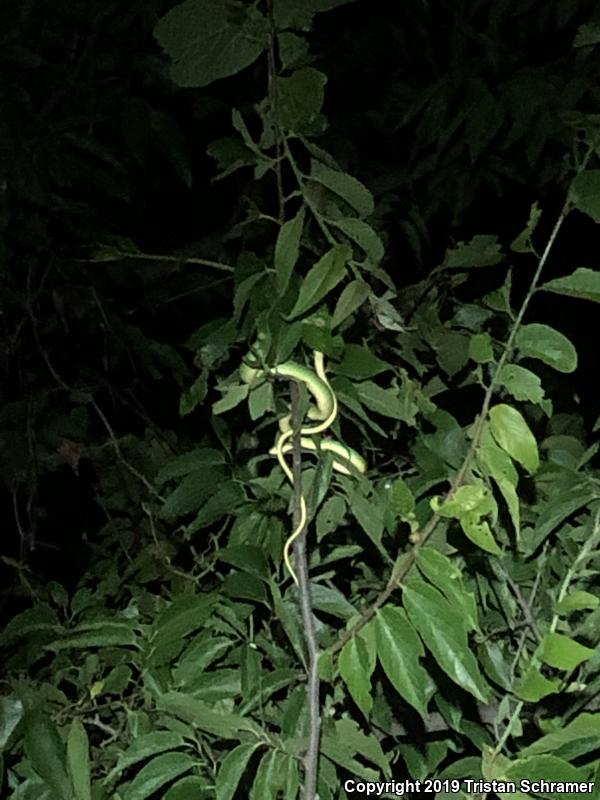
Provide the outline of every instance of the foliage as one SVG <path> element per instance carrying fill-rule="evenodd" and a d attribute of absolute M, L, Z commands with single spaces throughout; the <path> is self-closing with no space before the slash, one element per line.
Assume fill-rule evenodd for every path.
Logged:
<path fill-rule="evenodd" d="M 325 104 L 329 75 L 310 50 L 321 17 L 353 12 L 340 0 L 250 4 L 185 0 L 162 16 L 153 33 L 172 61 L 172 80 L 181 88 L 205 87 L 249 69 L 264 95 L 233 110 L 229 128 L 207 148 L 224 182 L 252 172 L 246 216 L 232 234 L 239 247 L 229 265 L 218 248 L 187 263 L 228 276 L 234 289 L 218 307 L 207 277 L 193 283 L 216 307 L 180 347 L 130 321 L 118 304 L 119 271 L 93 306 L 112 332 L 104 374 L 84 360 L 79 372 L 60 356 L 58 326 L 45 336 L 39 310 L 43 279 L 29 296 L 13 265 L 5 284 L 11 319 L 27 309 L 27 335 L 68 409 L 40 381 L 30 355 L 20 398 L 6 403 L 0 436 L 29 436 L 28 459 L 9 458 L 2 468 L 2 481 L 17 500 L 63 457 L 76 473 L 84 448 L 95 472 L 94 499 L 106 518 L 89 543 L 89 566 L 73 588 L 37 580 L 23 559 L 4 557 L 34 601 L 13 616 L 0 636 L 7 678 L 0 702 L 0 743 L 7 796 L 15 799 L 272 798 L 302 797 L 312 719 L 305 689 L 311 658 L 297 592 L 282 567 L 290 491 L 270 450 L 277 419 L 290 410 L 285 387 L 278 382 L 244 383 L 239 370 L 249 351 L 273 365 L 322 351 L 341 412 L 334 432 L 369 461 L 366 476 L 336 474 L 326 456 L 303 463 L 303 485 L 310 512 L 310 597 L 319 651 L 321 729 L 317 795 L 323 800 L 350 796 L 347 780 L 598 780 L 600 765 L 597 560 L 600 549 L 600 480 L 585 427 L 562 380 L 577 370 L 578 350 L 561 329 L 531 316 L 532 299 L 557 295 L 595 304 L 600 298 L 599 273 L 586 265 L 546 280 L 544 269 L 569 214 L 582 214 L 597 222 L 600 181 L 597 117 L 580 109 L 594 31 L 582 27 L 577 42 L 581 57 L 565 63 L 569 87 L 559 90 L 551 79 L 556 65 L 509 71 L 498 36 L 495 48 L 480 47 L 420 93 L 399 81 L 384 102 L 385 129 L 412 134 L 402 173 L 383 184 L 376 159 L 355 175 L 350 140 L 329 129 Z M 553 228 L 535 199 L 517 237 L 471 231 L 462 240 L 450 237 L 438 265 L 426 272 L 429 230 L 441 214 L 465 220 L 481 189 L 527 175 L 508 163 L 520 147 L 532 171 L 549 152 L 537 189 L 551 185 L 567 199 Z M 143 430 L 116 432 L 104 408 L 133 352 L 150 385 L 165 379 L 181 393 L 180 415 L 195 427 L 161 430 L 145 413 Z M 91 225 L 90 213 L 74 208 L 71 220 L 89 222 L 87 266 L 173 263 Z M 394 212 L 416 265 L 399 278 L 385 257 L 395 242 L 388 223 Z M 470 14 L 445 10 L 457 28 L 451 56 L 460 53 L 484 6 L 475 2 Z M 17 251 L 13 228 L 31 199 L 22 194 L 6 218 L 10 255 Z M 498 76 L 496 97 L 472 68 L 484 54 Z M 174 169 L 185 179 L 185 150 L 175 132 L 169 152 Z M 498 35 L 512 19 L 500 2 L 488 20 Z M 148 315 L 161 285 L 162 273 L 146 279 Z M 81 315 L 85 342 L 95 342 L 83 303 L 64 318 Z M 420 3 L 409 7 L 421 40 L 427 36 Z M 51 169 L 38 204 L 50 206 L 54 196 Z M 529 3 L 537 25 L 549 25 L 545 8 Z M 513 288 L 513 273 L 529 271 L 529 287 Z M 412 175 L 410 192 L 399 192 L 405 173 Z M 139 284 L 128 275 L 121 279 L 129 292 Z M 40 275 L 39 249 L 30 269 Z M 179 292 L 178 274 L 168 291 Z"/>

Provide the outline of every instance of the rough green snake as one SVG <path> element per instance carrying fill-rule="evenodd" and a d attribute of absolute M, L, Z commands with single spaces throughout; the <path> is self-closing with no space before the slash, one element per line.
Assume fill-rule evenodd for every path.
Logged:
<path fill-rule="evenodd" d="M 302 449 L 315 453 L 322 451 L 331 453 L 333 457 L 333 469 L 347 475 L 352 474 L 352 469 L 361 473 L 366 469 L 365 459 L 353 449 L 333 439 L 323 439 L 317 442 L 312 438 L 323 433 L 333 424 L 338 412 L 338 405 L 336 396 L 326 377 L 323 352 L 314 351 L 314 371 L 294 361 L 287 361 L 274 367 L 256 367 L 243 363 L 240 369 L 240 378 L 247 383 L 253 383 L 263 378 L 271 377 L 292 380 L 304 384 L 314 399 L 314 404 L 310 405 L 306 415 L 313 424 L 303 425 L 300 430 Z M 286 460 L 286 455 L 292 451 L 293 447 L 291 440 L 294 434 L 289 414 L 279 420 L 280 431 L 275 446 L 268 451 L 276 456 L 290 484 L 294 484 L 293 474 Z M 307 511 L 306 500 L 302 494 L 300 505 L 300 521 L 284 544 L 284 562 L 295 583 L 299 583 L 291 563 L 290 556 L 292 546 L 303 530 L 307 520 Z"/>

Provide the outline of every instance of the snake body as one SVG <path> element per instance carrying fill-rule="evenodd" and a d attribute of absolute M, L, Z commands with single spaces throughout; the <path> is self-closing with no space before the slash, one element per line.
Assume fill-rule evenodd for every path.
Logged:
<path fill-rule="evenodd" d="M 288 361 L 271 368 L 259 368 L 243 363 L 240 368 L 240 378 L 248 384 L 264 377 L 282 378 L 305 384 L 314 401 L 314 405 L 310 405 L 306 415 L 314 424 L 304 425 L 300 428 L 300 443 L 302 448 L 314 453 L 321 451 L 333 453 L 333 469 L 347 475 L 352 474 L 350 467 L 361 473 L 365 471 L 366 465 L 364 458 L 357 452 L 336 440 L 326 439 L 318 443 L 311 438 L 325 432 L 333 423 L 338 413 L 338 405 L 336 396 L 326 377 L 323 352 L 314 351 L 315 372 L 296 362 Z M 292 438 L 294 434 L 290 414 L 280 420 L 280 432 L 275 445 L 269 452 L 276 456 L 292 488 L 294 483 L 293 474 L 285 458 L 293 449 Z M 298 579 L 291 563 L 290 554 L 292 546 L 303 530 L 307 520 L 307 510 L 305 498 L 302 494 L 300 502 L 300 520 L 284 546 L 284 562 L 295 583 L 298 584 Z"/>

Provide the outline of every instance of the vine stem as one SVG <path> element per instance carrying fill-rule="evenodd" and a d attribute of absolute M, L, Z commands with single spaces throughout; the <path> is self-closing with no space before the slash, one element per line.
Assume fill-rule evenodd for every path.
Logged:
<path fill-rule="evenodd" d="M 307 698 L 309 725 L 307 747 L 304 758 L 304 779 L 303 800 L 316 800 L 321 724 L 319 693 L 320 686 L 318 666 L 319 654 L 311 599 L 306 542 L 307 523 L 294 545 L 295 567 L 298 578 L 298 587 L 301 613 L 307 650 Z M 292 464 L 293 484 L 293 524 L 295 529 L 300 523 L 301 518 L 302 484 L 302 464 L 301 435 L 302 415 L 298 385 L 295 381 L 291 381 L 290 386 L 293 433 L 293 460 Z"/>
<path fill-rule="evenodd" d="M 471 442 L 464 460 L 452 482 L 444 500 L 450 499 L 465 480 L 478 447 L 499 377 L 513 350 L 516 337 L 527 309 L 537 289 L 541 275 L 559 232 L 571 208 L 570 199 L 566 199 L 549 236 L 525 297 L 518 312 L 501 356 L 485 393 L 481 409 L 472 429 Z M 377 611 L 400 585 L 415 564 L 418 551 L 427 541 L 435 529 L 441 517 L 440 512 L 435 512 L 420 533 L 419 540 L 410 553 L 397 562 L 385 587 L 352 627 L 343 632 L 328 651 L 332 655 L 341 650 L 374 616 Z"/>
<path fill-rule="evenodd" d="M 152 261 L 185 264 L 191 264 L 210 267 L 231 273 L 234 273 L 234 267 L 228 264 L 198 257 L 192 257 L 146 253 L 132 253 L 124 251 L 114 250 L 110 259 L 106 258 L 96 258 L 76 259 L 77 262 L 98 263 L 121 260 L 120 259 Z"/>

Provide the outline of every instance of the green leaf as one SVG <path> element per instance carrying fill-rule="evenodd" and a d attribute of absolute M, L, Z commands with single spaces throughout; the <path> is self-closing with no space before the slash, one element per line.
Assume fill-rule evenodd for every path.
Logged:
<path fill-rule="evenodd" d="M 600 598 L 586 591 L 581 590 L 577 590 L 564 597 L 557 605 L 555 611 L 559 614 L 568 615 L 574 611 L 585 610 L 592 610 L 596 608 L 600 605 Z"/>
<path fill-rule="evenodd" d="M 0 695 L 0 753 L 4 750 L 11 736 L 23 718 L 24 712 L 24 707 L 22 702 L 16 694 Z"/>
<path fill-rule="evenodd" d="M 492 533 L 488 522 L 480 518 L 479 514 L 475 512 L 463 516 L 460 520 L 461 526 L 466 536 L 475 544 L 482 549 L 494 555 L 502 555 L 502 550 L 498 545 Z"/>
<path fill-rule="evenodd" d="M 490 429 L 498 445 L 531 473 L 535 472 L 539 465 L 539 456 L 536 440 L 520 412 L 505 404 L 498 404 L 489 411 Z"/>
<path fill-rule="evenodd" d="M 242 715 L 246 715 L 256 708 L 264 707 L 271 696 L 282 689 L 298 682 L 298 675 L 297 671 L 290 669 L 276 669 L 272 671 L 263 673 L 259 678 L 259 684 L 260 688 L 239 707 L 239 710 Z"/>
<path fill-rule="evenodd" d="M 346 376 L 355 380 L 363 380 L 392 369 L 391 365 L 375 356 L 367 347 L 354 344 L 347 344 L 344 350 L 344 355 L 342 361 L 334 368 L 337 374 Z"/>
<path fill-rule="evenodd" d="M 437 340 L 434 344 L 440 366 L 449 376 L 453 376 L 462 369 L 468 363 L 469 353 L 470 337 L 458 331 L 452 330 L 446 326 L 438 328 L 438 333 Z"/>
<path fill-rule="evenodd" d="M 478 546 L 490 553 L 497 555 L 501 554 L 501 550 L 496 543 L 487 522 L 482 520 L 485 515 L 490 514 L 495 518 L 497 513 L 497 507 L 493 496 L 485 485 L 481 482 L 459 487 L 450 498 L 440 505 L 436 497 L 430 505 L 442 516 L 458 518 L 465 535 Z"/>
<path fill-rule="evenodd" d="M 215 465 L 224 464 L 225 462 L 223 451 L 210 448 L 197 448 L 178 456 L 172 458 L 159 472 L 156 478 L 157 485 L 161 485 L 170 480 L 187 475 L 193 472 L 200 471 L 209 466 L 214 468 Z"/>
<path fill-rule="evenodd" d="M 371 677 L 374 665 L 369 657 L 368 646 L 364 638 L 358 633 L 349 640 L 340 652 L 338 663 L 341 676 L 355 702 L 364 715 L 368 716 L 372 708 L 373 702 L 371 694 Z"/>
<path fill-rule="evenodd" d="M 491 509 L 490 502 L 491 497 L 489 491 L 481 481 L 476 483 L 460 486 L 451 496 L 435 509 L 441 516 L 446 517 L 460 519 L 474 512 L 479 512 L 479 516 L 486 513 Z"/>
<path fill-rule="evenodd" d="M 466 626 L 458 610 L 453 608 L 437 590 L 419 580 L 412 580 L 409 586 L 403 587 L 404 605 L 410 621 L 419 634 L 439 665 L 451 679 L 482 702 L 487 702 L 489 690 L 480 672 L 475 658 L 468 645 Z"/>
<path fill-rule="evenodd" d="M 428 717 L 427 705 L 434 691 L 434 686 L 428 674 L 421 664 L 419 659 L 425 654 L 422 643 L 408 619 L 404 610 L 387 604 L 376 612 L 375 625 L 377 648 L 377 655 L 387 677 L 403 699 L 415 708 L 425 721 Z"/>
<path fill-rule="evenodd" d="M 550 680 L 544 677 L 541 673 L 538 666 L 531 664 L 522 677 L 518 680 L 514 690 L 517 697 L 527 702 L 537 703 L 542 699 L 547 696 L 558 692 L 560 687 L 559 681 L 554 679 Z"/>
<path fill-rule="evenodd" d="M 207 800 L 214 797 L 214 793 L 208 779 L 195 776 L 187 776 L 176 782 L 167 792 L 161 800 Z"/>
<path fill-rule="evenodd" d="M 381 541 L 383 534 L 383 520 L 381 512 L 378 506 L 368 500 L 357 491 L 349 498 L 349 504 L 353 514 L 359 523 L 361 527 L 376 546 L 381 553 L 382 547 Z"/>
<path fill-rule="evenodd" d="M 281 126 L 285 129 L 299 133 L 311 134 L 315 132 L 319 132 L 323 124 L 320 112 L 324 101 L 324 88 L 327 78 L 325 74 L 312 67 L 305 67 L 294 72 L 291 76 L 277 78 L 276 83 L 279 105 L 279 118 Z"/>
<path fill-rule="evenodd" d="M 261 746 L 261 742 L 254 742 L 250 744 L 241 744 L 229 752 L 223 760 L 217 775 L 216 784 L 216 800 L 232 800 L 236 792 L 240 779 L 245 773 L 249 761 L 254 752 Z"/>
<path fill-rule="evenodd" d="M 327 535 L 340 527 L 345 516 L 347 509 L 345 500 L 339 495 L 331 495 L 325 502 L 319 511 L 316 518 L 317 540 L 319 542 Z"/>
<path fill-rule="evenodd" d="M 512 669 L 505 656 L 502 646 L 497 642 L 487 640 L 480 643 L 477 649 L 479 662 L 488 677 L 500 686 L 506 691 L 510 691 L 512 686 L 513 680 Z"/>
<path fill-rule="evenodd" d="M 566 636 L 552 632 L 545 635 L 540 647 L 539 658 L 545 663 L 558 669 L 567 670 L 572 670 L 593 656 L 595 651 L 580 644 L 576 641 Z"/>
<path fill-rule="evenodd" d="M 268 580 L 269 576 L 269 566 L 263 549 L 255 545 L 232 545 L 219 551 L 218 558 L 242 570 L 253 573 L 259 577 Z"/>
<path fill-rule="evenodd" d="M 333 734 L 328 731 L 322 735 L 321 750 L 324 756 L 347 771 L 351 775 L 359 777 L 366 781 L 375 782 L 379 777 L 379 772 L 366 767 L 359 761 L 355 757 L 356 753 L 356 749 L 343 739 L 338 731 Z"/>
<path fill-rule="evenodd" d="M 577 351 L 568 338 L 552 327 L 537 323 L 521 326 L 517 334 L 515 342 L 521 357 L 537 358 L 562 373 L 572 373 L 577 367 Z"/>
<path fill-rule="evenodd" d="M 548 782 L 563 784 L 569 782 L 580 784 L 584 782 L 586 773 L 564 760 L 550 755 L 538 755 L 527 758 L 521 758 L 512 761 L 505 767 L 504 772 L 505 779 L 515 782 L 519 786 L 523 780 L 534 781 L 544 780 Z M 544 789 L 543 785 L 538 789 L 532 788 L 531 793 L 543 797 L 554 798 L 558 800 L 576 800 L 582 796 L 579 792 L 558 791 L 552 792 Z"/>
<path fill-rule="evenodd" d="M 116 764 L 105 779 L 107 783 L 133 765 L 165 751 L 178 749 L 184 745 L 184 740 L 181 734 L 168 731 L 156 731 L 140 736 L 133 741 L 125 751 L 120 753 Z"/>
<path fill-rule="evenodd" d="M 216 415 L 224 413 L 230 410 L 238 405 L 247 398 L 249 390 L 248 384 L 244 384 L 231 386 L 226 389 L 223 397 L 212 405 L 212 413 Z"/>
<path fill-rule="evenodd" d="M 397 388 L 384 389 L 371 381 L 365 381 L 356 385 L 360 400 L 368 409 L 381 415 L 400 420 L 414 427 L 417 408 L 406 393 L 402 396 L 401 389 Z"/>
<path fill-rule="evenodd" d="M 478 630 L 479 626 L 476 600 L 473 594 L 465 589 L 461 570 L 445 554 L 424 545 L 417 552 L 416 563 L 418 568 L 427 579 L 445 596 L 449 603 L 461 611 L 467 631 Z"/>
<path fill-rule="evenodd" d="M 356 721 L 348 718 L 343 718 L 335 721 L 335 727 L 338 737 L 342 741 L 352 750 L 379 767 L 384 777 L 389 778 L 391 774 L 390 765 L 384 753 L 378 740 L 373 734 L 367 735 L 361 731 Z"/>
<path fill-rule="evenodd" d="M 168 692 L 156 698 L 157 708 L 172 714 L 199 729 L 215 735 L 223 739 L 237 739 L 240 732 L 245 731 L 257 732 L 257 727 L 251 720 L 232 713 L 215 711 L 206 704 L 192 695 L 179 692 Z"/>
<path fill-rule="evenodd" d="M 190 686 L 185 688 L 191 693 L 202 698 L 206 702 L 210 704 L 218 703 L 220 701 L 239 697 L 241 692 L 241 681 L 242 673 L 239 667 L 229 668 L 214 669 L 208 672 L 202 673 L 198 672 L 192 681 Z"/>
<path fill-rule="evenodd" d="M 273 391 L 271 383 L 266 382 L 250 390 L 249 399 L 249 410 L 251 419 L 254 421 L 262 417 L 268 411 L 274 410 L 274 406 Z"/>
<path fill-rule="evenodd" d="M 112 647 L 137 645 L 137 637 L 130 624 L 114 622 L 99 622 L 95 624 L 86 623 L 73 628 L 67 635 L 47 645 L 47 649 L 57 652 L 63 650 L 76 648 L 80 649 L 94 647 Z"/>
<path fill-rule="evenodd" d="M 283 295 L 288 287 L 289 281 L 298 260 L 300 243 L 303 230 L 305 215 L 305 210 L 303 206 L 294 218 L 284 223 L 279 232 L 275 246 L 274 261 L 278 294 Z"/>
<path fill-rule="evenodd" d="M 488 427 L 486 427 L 483 432 L 477 452 L 477 461 L 482 473 L 490 477 L 495 481 L 507 504 L 517 537 L 520 537 L 520 508 L 519 499 L 516 489 L 518 481 L 518 473 L 509 455 L 494 442 Z"/>
<path fill-rule="evenodd" d="M 196 760 L 186 753 L 173 752 L 161 754 L 150 761 L 138 772 L 123 794 L 124 800 L 145 800 L 163 786 L 191 769 L 197 764 Z"/>
<path fill-rule="evenodd" d="M 206 149 L 207 154 L 217 162 L 218 174 L 213 178 L 213 182 L 224 178 L 245 166 L 253 164 L 255 160 L 253 154 L 239 138 L 235 137 L 222 137 L 210 143 Z"/>
<path fill-rule="evenodd" d="M 283 792 L 282 796 L 288 800 L 296 800 L 300 787 L 299 763 L 297 759 L 290 755 L 285 754 L 286 763 L 284 769 L 282 785 L 283 787 Z"/>
<path fill-rule="evenodd" d="M 279 787 L 279 781 L 280 775 L 278 769 L 278 753 L 274 750 L 265 753 L 260 761 L 252 788 L 250 794 L 250 800 L 276 800 Z"/>
<path fill-rule="evenodd" d="M 309 51 L 309 44 L 305 38 L 289 31 L 284 31 L 277 34 L 278 53 L 282 68 L 286 70 L 298 67 L 309 60 L 310 56 Z"/>
<path fill-rule="evenodd" d="M 600 25 L 591 22 L 589 23 L 585 23 L 579 26 L 577 33 L 573 42 L 573 47 L 588 47 L 600 43 Z"/>
<path fill-rule="evenodd" d="M 387 509 L 394 520 L 398 519 L 403 520 L 411 519 L 414 514 L 415 508 L 415 498 L 409 486 L 403 478 L 398 477 L 385 486 L 385 498 Z"/>
<path fill-rule="evenodd" d="M 310 179 L 321 184 L 340 197 L 357 212 L 360 217 L 367 217 L 374 213 L 374 202 L 371 193 L 360 181 L 348 174 L 328 167 L 318 160 L 312 159 Z"/>
<path fill-rule="evenodd" d="M 351 257 L 350 249 L 345 245 L 335 245 L 310 269 L 303 281 L 296 304 L 286 319 L 291 320 L 303 314 L 322 300 L 344 277 L 346 273 L 346 263 Z"/>
<path fill-rule="evenodd" d="M 70 727 L 67 742 L 67 765 L 75 796 L 74 800 L 91 800 L 91 777 L 88 736 L 84 727 L 80 720 L 74 719 Z"/>
<path fill-rule="evenodd" d="M 442 266 L 447 269 L 461 269 L 490 266 L 501 263 L 504 259 L 497 237 L 492 235 L 477 235 L 468 243 L 461 242 L 454 248 L 448 249 Z"/>
<path fill-rule="evenodd" d="M 361 279 L 354 279 L 344 288 L 338 299 L 332 318 L 332 328 L 335 328 L 350 316 L 362 305 L 369 295 L 371 290 L 368 284 Z"/>
<path fill-rule="evenodd" d="M 0 630 L 0 646 L 4 647 L 21 638 L 28 637 L 38 632 L 51 633 L 61 630 L 56 612 L 43 602 L 17 614 L 7 623 L 3 630 Z"/>
<path fill-rule="evenodd" d="M 477 363 L 482 364 L 492 362 L 494 359 L 491 336 L 486 332 L 482 333 L 474 334 L 469 341 L 469 357 Z"/>
<path fill-rule="evenodd" d="M 575 487 L 570 487 L 564 491 L 550 497 L 547 506 L 541 508 L 535 529 L 527 542 L 527 551 L 531 553 L 566 519 L 577 510 L 585 506 L 598 497 L 598 490 L 591 485 L 583 485 L 580 490 Z"/>
<path fill-rule="evenodd" d="M 354 218 L 342 218 L 331 222 L 364 251 L 369 261 L 372 265 L 376 265 L 381 261 L 385 253 L 384 245 L 372 226 L 362 220 Z"/>
<path fill-rule="evenodd" d="M 323 12 L 330 10 L 353 1 L 354 0 L 277 0 L 274 4 L 274 20 L 277 28 L 282 29 L 291 28 L 293 29 L 308 30 L 311 26 L 313 22 L 313 17 L 316 13 Z"/>
<path fill-rule="evenodd" d="M 220 636 L 216 636 L 210 631 L 205 630 L 192 639 L 188 647 L 184 650 L 172 672 L 173 686 L 178 689 L 185 691 L 209 665 L 220 658 L 226 651 L 232 647 L 232 642 L 227 638 Z"/>
<path fill-rule="evenodd" d="M 188 389 L 183 392 L 180 399 L 179 412 L 180 416 L 183 417 L 191 413 L 200 404 L 204 401 L 208 390 L 207 375 L 206 371 L 203 372 Z"/>
<path fill-rule="evenodd" d="M 238 506 L 245 501 L 245 495 L 242 487 L 236 481 L 227 481 L 217 493 L 211 496 L 199 511 L 195 519 L 186 529 L 186 536 L 191 536 L 199 530 L 234 512 Z"/>
<path fill-rule="evenodd" d="M 110 694 L 120 694 L 126 689 L 132 678 L 132 671 L 130 667 L 125 664 L 120 664 L 112 669 L 103 681 L 103 692 Z"/>
<path fill-rule="evenodd" d="M 583 171 L 576 175 L 571 184 L 569 192 L 569 200 L 575 207 L 592 218 L 596 222 L 600 222 L 600 170 L 597 169 Z"/>
<path fill-rule="evenodd" d="M 512 251 L 519 253 L 531 253 L 535 254 L 535 249 L 532 243 L 532 237 L 534 233 L 541 216 L 541 210 L 536 202 L 531 207 L 528 221 L 525 228 L 513 241 L 510 246 Z"/>
<path fill-rule="evenodd" d="M 495 380 L 499 386 L 504 386 L 507 390 L 517 401 L 524 402 L 528 401 L 542 406 L 544 398 L 544 391 L 538 376 L 529 370 L 516 364 L 510 364 L 503 366 Z"/>
<path fill-rule="evenodd" d="M 201 595 L 181 594 L 168 606 L 162 610 L 154 622 L 153 629 L 152 650 L 147 657 L 148 665 L 157 666 L 166 662 L 161 656 L 161 651 L 168 650 L 170 645 L 175 645 L 178 653 L 183 645 L 185 637 L 203 627 L 213 610 L 215 603 L 215 598 L 208 594 Z M 171 654 L 167 653 L 166 660 L 170 659 Z"/>
<path fill-rule="evenodd" d="M 65 748 L 55 725 L 44 713 L 34 712 L 25 717 L 24 738 L 25 754 L 35 771 L 39 775 L 58 798 L 68 798 L 71 794 L 71 784 L 65 768 Z"/>
<path fill-rule="evenodd" d="M 161 516 L 167 519 L 172 519 L 198 510 L 217 490 L 222 484 L 225 479 L 225 473 L 222 467 L 218 465 L 211 465 L 194 471 L 187 475 L 171 493 L 167 495 L 165 502 L 160 511 Z"/>
<path fill-rule="evenodd" d="M 571 275 L 552 280 L 539 287 L 539 291 L 546 291 L 577 298 L 589 300 L 595 302 L 600 302 L 600 271 L 584 268 L 578 268 Z"/>
<path fill-rule="evenodd" d="M 185 0 L 172 8 L 156 25 L 154 35 L 160 45 L 173 60 L 172 77 L 175 83 L 181 87 L 201 87 L 238 72 L 253 63 L 268 45 L 268 24 L 266 18 L 252 7 L 232 14 L 232 8 L 226 0 Z"/>
<path fill-rule="evenodd" d="M 575 758 L 600 748 L 600 713 L 585 713 L 579 714 L 579 715 L 566 725 L 543 736 L 535 742 L 520 751 L 521 756 L 530 756 L 545 753 L 558 753 L 564 757 L 570 759 Z"/>
<path fill-rule="evenodd" d="M 332 615 L 344 620 L 348 620 L 357 614 L 357 610 L 337 588 L 325 586 L 319 583 L 315 583 L 311 588 L 311 593 L 312 605 L 315 610 L 321 611 Z"/>

